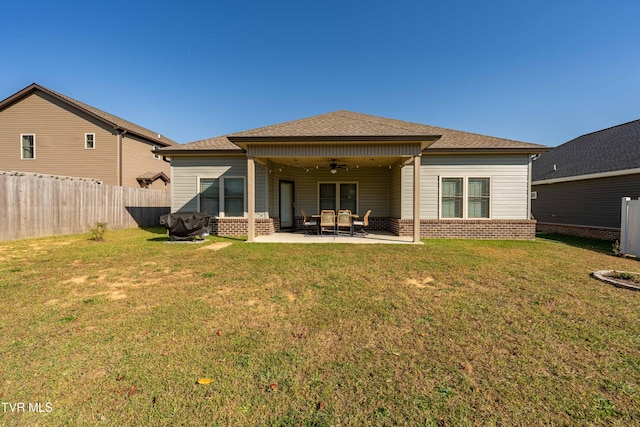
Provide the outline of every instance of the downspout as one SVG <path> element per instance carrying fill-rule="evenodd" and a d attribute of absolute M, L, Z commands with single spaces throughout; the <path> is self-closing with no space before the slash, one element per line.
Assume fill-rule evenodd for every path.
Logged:
<path fill-rule="evenodd" d="M 527 219 L 531 220 L 532 218 L 533 220 L 532 213 L 532 202 L 531 198 L 532 184 L 532 163 L 534 158 L 533 156 L 529 156 L 528 169 L 528 178 L 527 205 L 527 209 L 528 215 Z"/>
<path fill-rule="evenodd" d="M 123 186 L 123 155 L 122 151 L 123 143 L 123 136 L 128 132 L 123 129 L 116 129 L 120 132 L 118 133 L 117 148 L 117 178 L 118 186 Z"/>

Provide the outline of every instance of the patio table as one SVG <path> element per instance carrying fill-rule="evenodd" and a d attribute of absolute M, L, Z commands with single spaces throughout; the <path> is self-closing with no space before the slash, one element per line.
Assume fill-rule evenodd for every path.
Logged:
<path fill-rule="evenodd" d="M 310 217 L 317 219 L 317 235 L 321 235 L 321 222 L 320 220 L 322 215 L 320 214 L 314 214 Z M 350 215 L 352 219 L 351 223 L 350 236 L 353 237 L 354 233 L 354 226 L 353 221 L 359 218 L 359 214 L 353 214 L 353 213 Z M 336 231 L 336 233 L 338 228 L 337 223 L 337 218 L 338 214 L 336 212 L 335 217 L 336 223 L 334 227 L 335 227 Z"/>

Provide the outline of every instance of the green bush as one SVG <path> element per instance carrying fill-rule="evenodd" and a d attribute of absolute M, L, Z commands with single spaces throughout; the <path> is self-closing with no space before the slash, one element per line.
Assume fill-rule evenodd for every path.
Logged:
<path fill-rule="evenodd" d="M 96 225 L 89 230 L 91 237 L 90 235 L 90 240 L 99 241 L 104 241 L 104 235 L 106 234 L 107 228 L 107 223 L 99 222 L 97 222 Z"/>

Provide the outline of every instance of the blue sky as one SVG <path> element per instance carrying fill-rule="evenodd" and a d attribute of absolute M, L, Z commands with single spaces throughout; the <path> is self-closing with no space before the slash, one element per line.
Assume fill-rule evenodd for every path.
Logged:
<path fill-rule="evenodd" d="M 163 134 L 179 142 L 188 142 L 342 109 L 553 146 L 593 131 L 640 118 L 640 1 L 596 1 L 525 1 L 503 0 L 467 1 L 307 1 L 82 1 L 42 1 L 25 0 L 0 4 L 0 100 L 35 82 Z"/>

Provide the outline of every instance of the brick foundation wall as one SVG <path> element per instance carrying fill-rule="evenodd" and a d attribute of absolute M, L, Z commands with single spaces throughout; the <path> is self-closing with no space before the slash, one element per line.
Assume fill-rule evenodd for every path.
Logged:
<path fill-rule="evenodd" d="M 573 225 L 563 224 L 547 223 L 537 222 L 537 231 L 544 233 L 555 233 L 581 237 L 591 238 L 603 240 L 620 240 L 620 228 L 597 227 L 591 226 Z"/>
<path fill-rule="evenodd" d="M 421 238 L 455 238 L 488 239 L 531 240 L 535 239 L 536 225 L 536 220 L 420 220 L 420 234 Z M 389 230 L 394 233 L 400 236 L 413 236 L 413 220 L 390 219 Z"/>
<path fill-rule="evenodd" d="M 248 233 L 248 218 L 229 218 L 219 217 L 217 218 L 212 218 L 210 224 L 212 234 L 220 236 L 234 237 L 237 236 L 246 236 Z M 268 235 L 272 234 L 276 232 L 275 219 L 255 218 L 255 236 Z M 279 221 L 278 219 L 277 224 L 279 230 Z"/>

